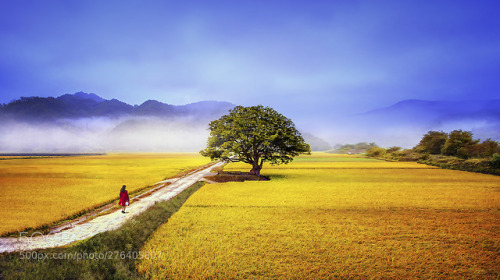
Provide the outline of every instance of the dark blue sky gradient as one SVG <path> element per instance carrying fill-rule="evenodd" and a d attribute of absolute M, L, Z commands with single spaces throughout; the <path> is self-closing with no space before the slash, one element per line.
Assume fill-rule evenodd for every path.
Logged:
<path fill-rule="evenodd" d="M 255 1 L 100 1 L 92 0 L 70 1 L 41 1 L 1 0 L 0 8 L 0 103 L 6 103 L 21 96 L 54 96 L 82 91 L 95 93 L 107 99 L 115 98 L 133 104 L 139 104 L 150 98 L 173 104 L 182 104 L 204 100 L 222 100 L 244 105 L 261 104 L 274 107 L 284 114 L 303 121 L 362 112 L 406 99 L 447 100 L 486 99 L 498 98 L 500 86 L 500 1 L 439 0 L 433 1 Z"/>

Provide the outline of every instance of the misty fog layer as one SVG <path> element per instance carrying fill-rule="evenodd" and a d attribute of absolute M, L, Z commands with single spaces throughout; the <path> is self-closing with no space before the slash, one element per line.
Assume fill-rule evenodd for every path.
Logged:
<path fill-rule="evenodd" d="M 465 121 L 445 122 L 435 126 L 416 124 L 405 124 L 380 126 L 372 124 L 368 121 L 360 123 L 352 120 L 346 120 L 342 123 L 329 125 L 332 129 L 328 131 L 318 131 L 317 135 L 329 140 L 330 143 L 337 144 L 351 144 L 361 142 L 373 142 L 380 146 L 385 147 L 397 146 L 405 148 L 411 148 L 417 145 L 425 133 L 431 130 L 448 132 L 459 129 L 473 132 L 474 138 L 484 140 L 489 138 L 498 141 L 500 138 L 500 125 L 497 123 L 481 121 Z"/>
<path fill-rule="evenodd" d="M 449 132 L 455 130 L 471 131 L 476 139 L 485 140 L 489 138 L 496 141 L 500 140 L 500 99 L 490 100 L 444 101 L 409 100 L 405 100 L 383 108 L 376 109 L 363 113 L 347 116 L 324 117 L 322 122 L 310 122 L 309 131 L 327 140 L 332 144 L 351 144 L 361 142 L 374 142 L 378 145 L 384 147 L 397 146 L 405 148 L 411 148 L 418 144 L 423 135 L 431 130 Z"/>
<path fill-rule="evenodd" d="M 29 100 L 13 110 L 18 115 L 0 114 L 0 153 L 93 153 L 116 152 L 179 152 L 183 151 L 196 152 L 204 148 L 209 135 L 208 123 L 226 113 L 233 105 L 229 103 L 211 102 L 203 102 L 177 107 L 155 101 L 148 101 L 140 106 L 123 105 L 132 113 L 115 112 L 109 116 L 99 116 L 89 117 L 85 115 L 64 119 L 57 111 L 58 106 L 47 106 L 44 100 Z M 314 150 L 326 150 L 337 144 L 351 144 L 361 142 L 373 142 L 382 147 L 398 146 L 405 148 L 413 148 L 418 143 L 424 134 L 431 130 L 441 130 L 447 132 L 459 129 L 473 132 L 474 138 L 500 140 L 500 100 L 451 102 L 440 101 L 406 100 L 385 108 L 376 109 L 365 113 L 348 116 L 314 116 L 290 117 Z M 85 93 L 64 98 L 77 99 L 65 107 L 72 117 L 81 111 L 81 98 L 89 98 Z M 105 112 L 114 112 L 115 102 L 99 101 L 96 106 L 108 105 Z M 51 112 L 44 119 L 35 109 L 44 104 L 45 112 Z M 90 114 L 94 111 L 90 110 L 85 114 Z"/>
<path fill-rule="evenodd" d="M 94 153 L 127 152 L 198 152 L 204 148 L 209 135 L 208 126 L 208 121 L 189 118 L 166 119 L 151 117 L 129 117 L 125 118 L 87 118 L 72 120 L 59 120 L 55 122 L 36 123 L 17 121 L 2 121 L 0 128 L 0 153 Z M 365 142 L 374 142 L 382 147 L 399 146 L 405 148 L 410 148 L 415 146 L 426 132 L 430 130 L 442 130 L 447 132 L 457 129 L 472 131 L 475 137 L 484 140 L 488 138 L 500 140 L 500 124 L 483 120 L 472 120 L 450 121 L 430 124 L 418 122 L 398 122 L 396 117 L 394 122 L 387 121 L 383 122 L 375 118 L 362 116 L 334 121 L 319 127 L 308 126 L 302 129 L 305 139 L 317 150 L 328 150 L 329 145 Z M 324 139 L 315 139 L 315 134 Z M 312 136 L 308 132 L 314 132 Z"/>
<path fill-rule="evenodd" d="M 3 121 L 0 130 L 0 152 L 5 153 L 51 153 L 84 153 L 117 152 L 196 152 L 204 148 L 209 134 L 207 130 L 207 122 L 186 118 L 164 119 L 149 117 L 127 118 L 88 118 L 72 120 L 59 120 L 55 122 L 32 123 L 15 121 Z"/>

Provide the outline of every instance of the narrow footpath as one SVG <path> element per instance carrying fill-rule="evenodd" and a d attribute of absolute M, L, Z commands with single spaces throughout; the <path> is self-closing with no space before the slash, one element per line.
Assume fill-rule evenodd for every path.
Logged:
<path fill-rule="evenodd" d="M 143 212 L 156 202 L 168 200 L 174 197 L 187 188 L 211 174 L 212 169 L 223 165 L 223 162 L 219 162 L 202 170 L 196 171 L 181 178 L 175 178 L 157 183 L 160 186 L 150 195 L 140 198 L 127 207 L 126 214 L 121 213 L 121 208 L 111 213 L 97 217 L 89 221 L 81 222 L 76 222 L 58 230 L 52 231 L 53 233 L 45 235 L 38 234 L 31 236 L 15 238 L 0 238 L 0 253 L 7 252 L 25 251 L 48 248 L 63 246 L 77 241 L 89 238 L 99 233 L 117 229 L 135 216 Z"/>

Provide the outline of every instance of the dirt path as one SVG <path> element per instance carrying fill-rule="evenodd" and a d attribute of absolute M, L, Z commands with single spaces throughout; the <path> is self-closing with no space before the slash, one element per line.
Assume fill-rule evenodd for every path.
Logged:
<path fill-rule="evenodd" d="M 210 175 L 213 168 L 222 166 L 223 162 L 219 162 L 209 167 L 192 173 L 184 177 L 175 180 L 171 179 L 166 181 L 159 182 L 159 184 L 163 184 L 164 186 L 155 191 L 150 195 L 140 198 L 127 207 L 126 214 L 121 213 L 121 208 L 111 213 L 97 217 L 91 220 L 82 223 L 78 220 L 62 228 L 54 230 L 54 233 L 46 235 L 36 234 L 29 236 L 17 238 L 0 238 L 0 253 L 7 252 L 23 251 L 63 246 L 81 240 L 86 239 L 102 232 L 116 229 L 135 216 L 141 213 L 158 201 L 163 201 L 171 199 L 184 190 L 198 181 L 202 180 L 206 176 Z"/>

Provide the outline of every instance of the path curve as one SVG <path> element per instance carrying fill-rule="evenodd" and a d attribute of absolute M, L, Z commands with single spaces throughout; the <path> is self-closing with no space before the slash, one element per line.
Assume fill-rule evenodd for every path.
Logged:
<path fill-rule="evenodd" d="M 121 213 L 121 208 L 111 213 L 97 217 L 89 221 L 82 223 L 75 223 L 51 234 L 44 235 L 38 234 L 16 238 L 0 238 L 0 253 L 9 252 L 25 251 L 63 246 L 81 240 L 86 239 L 103 232 L 117 229 L 135 216 L 143 212 L 156 202 L 168 200 L 174 197 L 187 188 L 211 174 L 212 169 L 223 165 L 223 162 L 218 162 L 211 166 L 187 175 L 174 181 L 171 179 L 157 183 L 164 185 L 147 197 L 143 197 L 127 206 L 127 214 Z"/>

